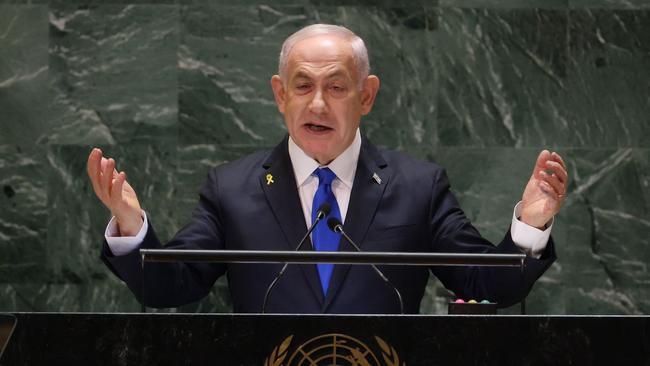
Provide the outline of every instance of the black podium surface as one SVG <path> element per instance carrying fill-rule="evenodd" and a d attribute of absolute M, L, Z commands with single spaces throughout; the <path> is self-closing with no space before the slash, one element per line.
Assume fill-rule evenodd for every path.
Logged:
<path fill-rule="evenodd" d="M 16 313 L 17 326 L 0 365 L 225 365 L 312 365 L 498 365 L 561 365 L 578 364 L 601 365 L 650 365 L 650 316 L 415 316 L 340 315 L 154 314 L 32 313 Z"/>

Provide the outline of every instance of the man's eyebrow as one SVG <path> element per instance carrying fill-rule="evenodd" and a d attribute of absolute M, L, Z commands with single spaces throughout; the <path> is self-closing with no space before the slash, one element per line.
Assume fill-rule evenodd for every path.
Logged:
<path fill-rule="evenodd" d="M 325 75 L 326 80 L 327 79 L 338 78 L 342 77 L 343 78 L 348 78 L 348 74 L 342 69 L 336 69 Z M 294 79 L 307 79 L 311 80 L 313 77 L 310 73 L 304 70 L 297 70 L 293 78 Z"/>

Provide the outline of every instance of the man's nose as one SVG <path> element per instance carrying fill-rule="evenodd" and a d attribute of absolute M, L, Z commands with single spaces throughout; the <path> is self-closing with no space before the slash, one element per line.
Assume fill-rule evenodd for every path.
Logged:
<path fill-rule="evenodd" d="M 323 97 L 323 94 L 321 90 L 317 90 L 314 94 L 314 96 L 309 104 L 309 110 L 314 114 L 319 115 L 325 113 L 327 109 L 327 106 L 325 101 Z"/>

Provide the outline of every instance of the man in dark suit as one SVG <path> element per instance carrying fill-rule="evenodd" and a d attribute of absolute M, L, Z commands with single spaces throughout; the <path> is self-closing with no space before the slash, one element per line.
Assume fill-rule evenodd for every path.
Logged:
<path fill-rule="evenodd" d="M 271 81 L 278 109 L 284 116 L 288 136 L 270 152 L 259 152 L 211 170 L 190 223 L 179 232 L 166 247 L 193 249 L 293 250 L 311 224 L 321 203 L 326 201 L 332 208 L 330 215 L 343 221 L 345 230 L 362 249 L 369 251 L 527 253 L 526 268 L 523 275 L 516 269 L 477 267 L 435 267 L 430 269 L 447 288 L 464 298 L 490 299 L 505 307 L 520 300 L 555 259 L 550 230 L 552 219 L 562 206 L 568 177 L 561 156 L 547 151 L 540 153 L 520 203 L 516 206 L 511 228 L 497 247 L 486 241 L 468 221 L 450 190 L 445 171 L 436 165 L 415 160 L 401 153 L 378 149 L 359 134 L 360 118 L 371 111 L 379 85 L 379 79 L 369 73 L 367 52 L 362 40 L 345 28 L 331 25 L 313 25 L 296 32 L 284 42 L 280 58 L 279 73 Z M 392 292 L 368 266 L 292 265 L 269 298 L 268 311 L 290 313 L 397 313 L 400 307 Z M 141 264 L 137 248 L 160 248 L 160 243 L 124 173 L 115 171 L 115 160 L 103 158 L 100 149 L 93 149 L 88 160 L 88 173 L 97 195 L 113 214 L 102 252 L 102 260 L 142 299 Z M 217 277 L 227 274 L 235 312 L 256 312 L 260 310 L 266 289 L 278 272 L 280 265 L 245 264 L 158 263 L 148 264 L 145 288 L 147 306 L 170 307 L 198 300 L 207 294 Z M 426 268 L 385 266 L 381 269 L 403 295 L 405 312 L 417 314 L 429 273 Z M 351 245 L 320 222 L 305 249 L 311 248 L 312 242 L 316 250 L 352 250 Z"/>

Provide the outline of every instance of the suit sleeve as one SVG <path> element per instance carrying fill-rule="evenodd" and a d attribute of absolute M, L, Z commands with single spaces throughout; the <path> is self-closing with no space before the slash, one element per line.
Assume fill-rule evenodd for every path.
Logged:
<path fill-rule="evenodd" d="M 219 263 L 182 263 L 146 262 L 144 269 L 144 278 L 139 250 L 135 250 L 128 254 L 121 256 L 114 256 L 104 240 L 101 258 L 111 271 L 124 281 L 140 302 L 152 307 L 175 307 L 199 300 L 208 294 L 213 284 L 226 270 L 226 265 Z M 200 192 L 198 205 L 193 211 L 190 223 L 180 230 L 169 243 L 165 245 L 165 249 L 223 249 L 224 242 L 218 196 L 218 186 L 216 170 L 212 169 L 208 176 L 208 180 Z M 145 249 L 160 249 L 162 246 L 150 220 L 148 230 L 140 248 Z"/>
<path fill-rule="evenodd" d="M 430 268 L 435 276 L 439 278 L 445 287 L 464 299 L 488 300 L 498 303 L 500 308 L 510 306 L 520 301 L 528 294 L 534 283 L 556 259 L 553 240 L 551 237 L 539 259 L 525 257 L 523 274 L 519 267 L 455 266 L 439 266 Z M 438 169 L 433 183 L 430 207 L 430 227 L 432 235 L 431 250 L 434 252 L 518 254 L 523 252 L 513 243 L 509 229 L 504 238 L 496 247 L 480 235 L 460 208 L 456 198 L 450 190 L 449 181 L 444 169 Z"/>

